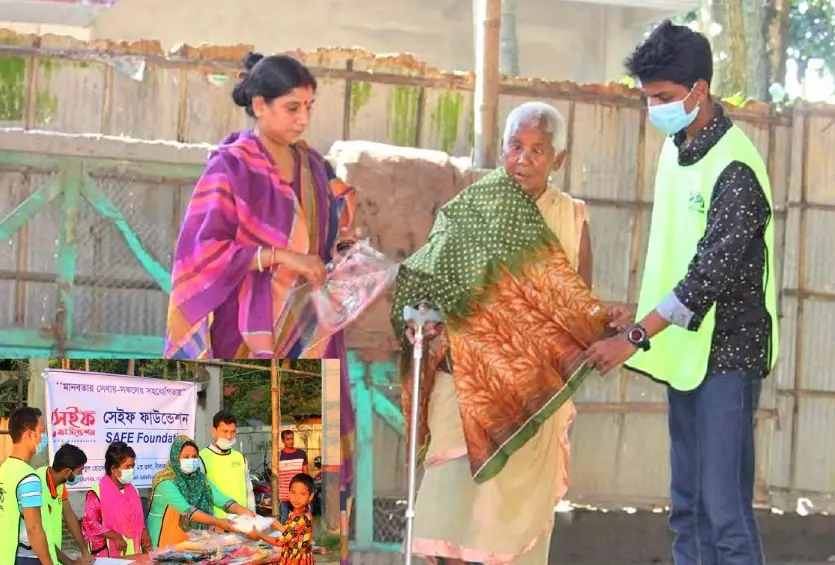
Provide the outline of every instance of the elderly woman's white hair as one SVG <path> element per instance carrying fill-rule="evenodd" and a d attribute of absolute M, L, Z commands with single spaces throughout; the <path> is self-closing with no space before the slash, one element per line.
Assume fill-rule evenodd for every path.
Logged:
<path fill-rule="evenodd" d="M 558 111 L 552 106 L 546 103 L 537 101 L 524 102 L 509 113 L 505 125 L 503 139 L 503 149 L 507 150 L 510 139 L 519 128 L 524 125 L 531 125 L 539 127 L 551 136 L 551 142 L 554 150 L 558 153 L 564 150 L 566 145 L 566 129 L 564 120 Z"/>

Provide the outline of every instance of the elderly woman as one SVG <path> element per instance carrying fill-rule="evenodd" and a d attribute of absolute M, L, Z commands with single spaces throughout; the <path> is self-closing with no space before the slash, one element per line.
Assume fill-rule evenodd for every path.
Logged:
<path fill-rule="evenodd" d="M 564 121 L 552 106 L 535 102 L 520 105 L 508 116 L 503 139 L 502 167 L 473 184 L 441 209 L 427 244 L 407 260 L 399 272 L 392 323 L 403 338 L 405 364 L 409 364 L 414 327 L 404 328 L 403 307 L 429 304 L 441 313 L 445 324 L 425 327 L 425 338 L 431 342 L 421 385 L 418 439 L 424 475 L 416 502 L 414 553 L 440 563 L 547 564 L 555 504 L 566 493 L 568 468 L 568 431 L 576 413 L 569 396 L 588 371 L 578 355 L 603 332 L 606 323 L 603 305 L 591 294 L 591 253 L 585 206 L 548 184 L 550 175 L 561 167 L 566 157 Z M 404 411 L 410 423 L 411 367 L 403 366 Z"/>
<path fill-rule="evenodd" d="M 189 531 L 213 528 L 223 531 L 234 531 L 228 519 L 221 519 L 214 516 L 214 506 L 221 507 L 225 512 L 254 517 L 254 513 L 224 495 L 210 482 L 201 468 L 197 446 L 192 439 L 186 436 L 177 436 L 170 449 L 169 462 L 153 479 L 150 497 L 150 507 L 147 524 L 152 544 L 154 548 L 172 545 L 185 540 Z"/>

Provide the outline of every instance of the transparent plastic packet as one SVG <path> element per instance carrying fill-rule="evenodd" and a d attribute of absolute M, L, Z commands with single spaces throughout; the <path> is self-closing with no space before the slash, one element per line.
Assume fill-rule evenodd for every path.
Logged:
<path fill-rule="evenodd" d="M 243 534 L 248 534 L 254 529 L 262 533 L 271 527 L 274 521 L 273 517 L 253 516 L 255 517 L 245 516 L 239 516 L 232 514 L 228 514 L 227 517 L 232 524 L 235 530 Z"/>
<path fill-rule="evenodd" d="M 399 265 L 372 247 L 367 239 L 356 243 L 345 250 L 327 266 L 327 275 L 323 286 L 310 290 L 310 300 L 314 307 L 319 324 L 331 335 L 343 329 L 355 320 L 366 310 L 392 285 L 397 275 Z"/>
<path fill-rule="evenodd" d="M 205 561 L 219 558 L 223 552 L 223 548 L 217 535 L 204 530 L 195 530 L 187 533 L 187 539 L 176 544 L 160 547 L 148 554 L 152 562 L 159 563 L 200 563 Z"/>

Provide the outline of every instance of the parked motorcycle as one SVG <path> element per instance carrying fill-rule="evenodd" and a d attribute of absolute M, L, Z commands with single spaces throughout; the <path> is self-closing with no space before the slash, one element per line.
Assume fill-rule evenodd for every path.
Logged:
<path fill-rule="evenodd" d="M 314 479 L 314 498 L 311 504 L 311 513 L 315 516 L 321 515 L 322 511 L 322 487 L 323 483 L 321 470 L 322 464 L 321 456 L 314 457 L 314 466 L 318 471 Z"/>
<path fill-rule="evenodd" d="M 265 451 L 261 474 L 255 473 L 251 474 L 251 478 L 256 504 L 256 513 L 262 516 L 272 516 L 271 468 Z"/>

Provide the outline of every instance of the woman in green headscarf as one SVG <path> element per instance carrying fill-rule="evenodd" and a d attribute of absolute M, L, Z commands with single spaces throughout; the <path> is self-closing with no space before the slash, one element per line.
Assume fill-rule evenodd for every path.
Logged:
<path fill-rule="evenodd" d="M 175 544 L 185 540 L 189 531 L 216 528 L 223 531 L 234 531 L 229 520 L 215 517 L 212 508 L 216 506 L 229 513 L 252 516 L 252 512 L 222 494 L 209 481 L 201 467 L 197 446 L 193 440 L 186 436 L 177 436 L 171 446 L 168 465 L 153 478 L 150 498 L 151 502 L 147 525 L 153 548 L 162 547 Z"/>

